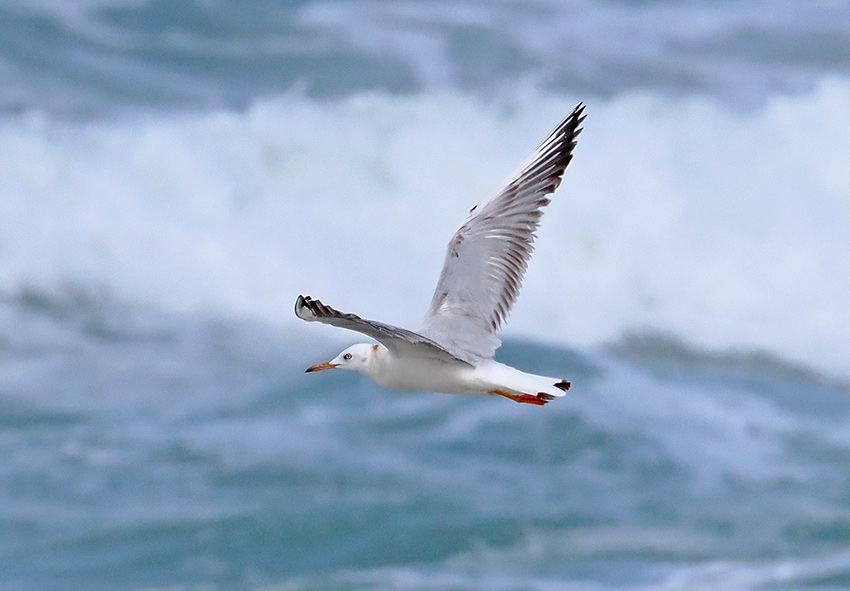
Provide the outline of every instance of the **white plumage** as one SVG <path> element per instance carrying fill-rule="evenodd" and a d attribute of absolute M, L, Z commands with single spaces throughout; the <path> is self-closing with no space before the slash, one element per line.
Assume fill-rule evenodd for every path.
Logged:
<path fill-rule="evenodd" d="M 443 268 L 429 308 L 419 329 L 415 332 L 340 312 L 307 296 L 298 296 L 295 307 L 296 316 L 308 321 L 316 321 L 360 332 L 377 340 L 379 344 L 353 345 L 329 362 L 311 366 L 307 372 L 337 368 L 358 371 L 382 386 L 393 389 L 472 394 L 497 394 L 522 402 L 541 405 L 569 389 L 569 382 L 522 372 L 491 359 L 501 342 L 496 335 L 517 297 L 533 246 L 543 207 L 550 202 L 549 195 L 559 186 L 580 132 L 584 107 L 580 104 L 538 147 L 521 166 L 514 180 L 493 198 L 473 207 L 467 220 L 449 241 Z"/>

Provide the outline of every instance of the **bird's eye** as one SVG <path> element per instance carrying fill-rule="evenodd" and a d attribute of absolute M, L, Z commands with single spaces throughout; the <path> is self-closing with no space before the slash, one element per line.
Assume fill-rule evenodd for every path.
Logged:
<path fill-rule="evenodd" d="M 344 360 L 349 361 L 352 357 L 353 356 L 349 353 L 346 353 L 343 357 Z"/>

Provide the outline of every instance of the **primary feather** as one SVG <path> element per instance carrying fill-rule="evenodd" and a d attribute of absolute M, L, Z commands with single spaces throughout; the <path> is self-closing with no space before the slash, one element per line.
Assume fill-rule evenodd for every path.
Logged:
<path fill-rule="evenodd" d="M 341 312 L 309 296 L 298 295 L 295 306 L 295 313 L 298 318 L 307 321 L 314 321 L 359 332 L 375 339 L 397 355 L 432 359 L 441 361 L 467 363 L 444 349 L 439 344 L 420 334 L 406 329 L 375 321 L 364 319 L 354 314 Z"/>
<path fill-rule="evenodd" d="M 559 186 L 581 129 L 584 106 L 580 104 L 540 145 L 525 161 L 515 179 L 493 198 L 471 210 L 470 216 L 449 241 L 443 268 L 429 308 L 418 332 L 438 343 L 459 358 L 472 362 L 493 356 L 500 343 L 496 334 L 516 300 L 533 246 L 543 207 L 550 203 L 549 195 Z"/>

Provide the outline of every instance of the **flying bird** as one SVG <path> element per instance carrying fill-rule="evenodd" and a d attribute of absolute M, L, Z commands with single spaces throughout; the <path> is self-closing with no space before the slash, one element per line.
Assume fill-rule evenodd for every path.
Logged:
<path fill-rule="evenodd" d="M 472 208 L 468 218 L 449 241 L 444 264 L 431 303 L 419 328 L 416 332 L 339 311 L 308 296 L 298 295 L 294 313 L 303 320 L 319 322 L 359 332 L 378 342 L 350 346 L 332 360 L 309 367 L 306 372 L 333 369 L 354 370 L 388 389 L 504 396 L 517 402 L 541 405 L 564 394 L 570 387 L 569 381 L 526 373 L 493 360 L 494 353 L 501 343 L 497 333 L 516 300 L 533 246 L 543 207 L 550 203 L 549 195 L 560 185 L 565 170 L 571 160 L 584 116 L 584 105 L 580 104 L 549 135 L 524 162 L 515 178 L 494 197 Z"/>

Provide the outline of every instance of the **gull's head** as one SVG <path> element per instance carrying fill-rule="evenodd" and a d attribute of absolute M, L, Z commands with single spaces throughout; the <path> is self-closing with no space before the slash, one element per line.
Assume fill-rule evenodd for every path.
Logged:
<path fill-rule="evenodd" d="M 311 372 L 329 369 L 343 369 L 357 371 L 361 373 L 367 373 L 373 359 L 379 346 L 370 344 L 358 344 L 347 348 L 331 361 L 314 365 L 308 368 L 305 372 Z"/>

